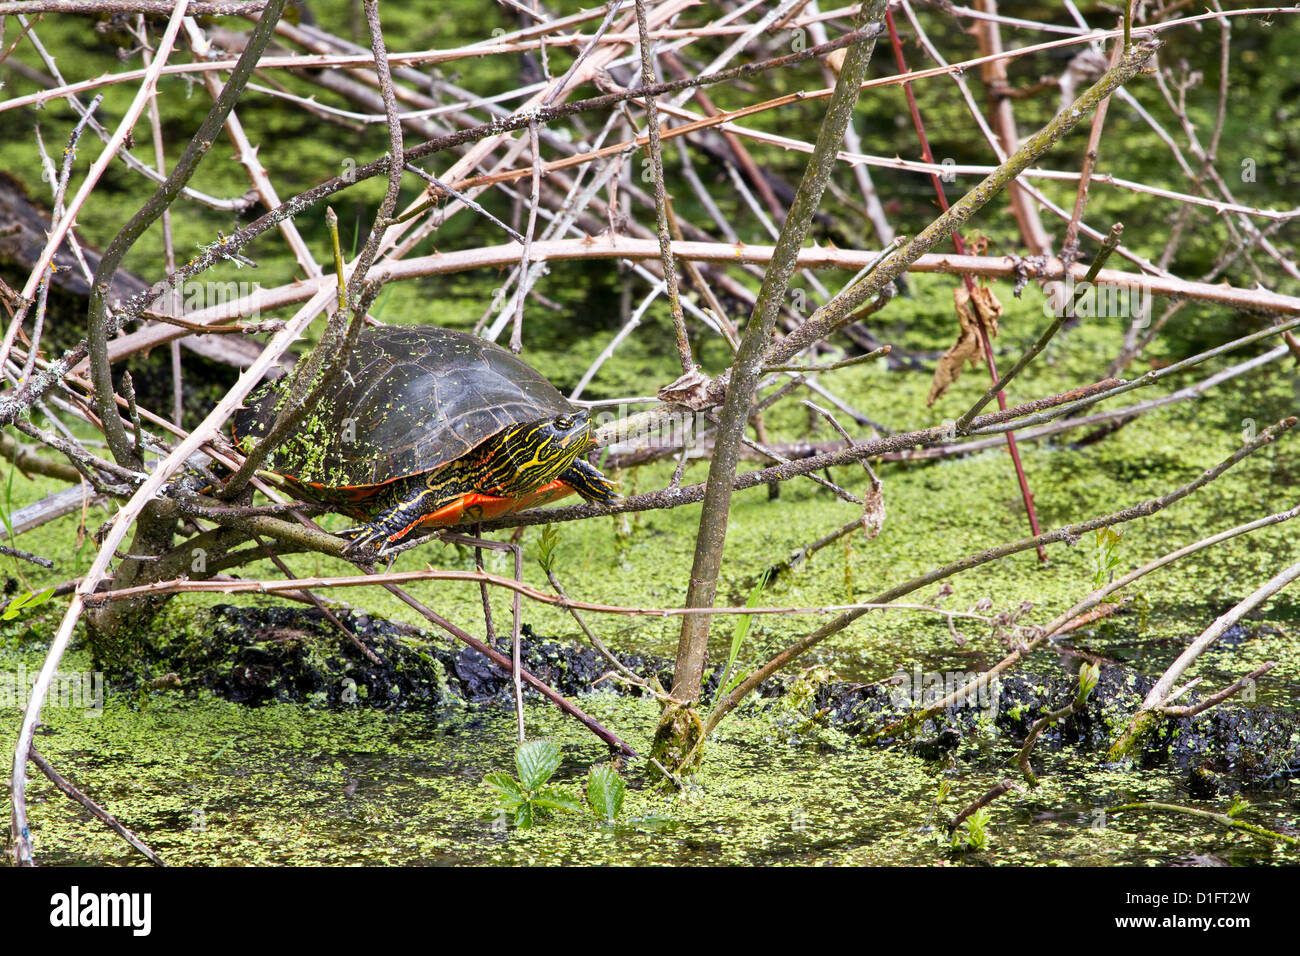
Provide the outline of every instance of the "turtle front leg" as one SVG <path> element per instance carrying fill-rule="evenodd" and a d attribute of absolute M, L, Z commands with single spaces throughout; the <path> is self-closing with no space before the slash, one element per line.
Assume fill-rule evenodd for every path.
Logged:
<path fill-rule="evenodd" d="M 344 551 L 348 553 L 368 547 L 377 547 L 378 556 L 384 556 L 403 541 L 417 527 L 447 503 L 430 484 L 417 478 L 396 483 L 387 499 L 388 503 L 369 523 L 341 532 L 353 539 Z"/>
<path fill-rule="evenodd" d="M 608 502 L 618 498 L 614 483 L 584 459 L 575 459 L 571 467 L 560 475 L 559 480 L 571 487 L 585 500 L 595 502 Z"/>

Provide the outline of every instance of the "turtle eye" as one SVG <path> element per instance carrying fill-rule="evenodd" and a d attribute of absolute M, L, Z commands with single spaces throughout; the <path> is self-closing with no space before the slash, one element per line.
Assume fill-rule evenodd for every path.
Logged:
<path fill-rule="evenodd" d="M 575 421 L 573 417 L 568 415 L 562 415 L 556 417 L 553 422 L 555 428 L 562 431 L 568 431 L 574 427 Z"/>

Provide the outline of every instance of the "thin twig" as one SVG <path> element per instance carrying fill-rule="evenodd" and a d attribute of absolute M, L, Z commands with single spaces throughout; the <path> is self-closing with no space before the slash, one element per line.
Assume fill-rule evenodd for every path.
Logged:
<path fill-rule="evenodd" d="M 647 94 L 644 102 L 647 115 L 648 157 L 652 171 L 661 260 L 670 311 L 676 334 L 676 345 L 683 373 L 690 373 L 695 366 L 691 351 L 680 300 L 675 263 L 672 255 L 667 206 L 657 104 L 655 95 Z M 642 86 L 648 90 L 656 85 L 657 79 L 652 61 L 645 10 L 645 0 L 635 0 L 641 67 Z"/>
<path fill-rule="evenodd" d="M 948 829 L 949 837 L 955 832 L 958 826 L 977 811 L 1015 788 L 1014 782 L 1009 779 L 1004 778 L 958 813 L 949 824 Z"/>
<path fill-rule="evenodd" d="M 1171 706 L 1167 704 L 1157 708 L 1164 716 L 1175 718 L 1193 717 L 1229 699 L 1239 693 L 1253 686 L 1257 679 L 1273 669 L 1277 662 L 1270 661 L 1219 691 L 1205 698 L 1193 705 Z"/>
<path fill-rule="evenodd" d="M 1107 813 L 1116 813 L 1128 811 L 1141 810 L 1173 813 L 1210 820 L 1226 828 L 1239 830 L 1270 842 L 1281 842 L 1293 847 L 1300 847 L 1300 838 L 1267 829 L 1235 818 L 1227 814 L 1216 813 L 1196 808 L 1149 801 L 1126 804 L 1108 809 Z"/>

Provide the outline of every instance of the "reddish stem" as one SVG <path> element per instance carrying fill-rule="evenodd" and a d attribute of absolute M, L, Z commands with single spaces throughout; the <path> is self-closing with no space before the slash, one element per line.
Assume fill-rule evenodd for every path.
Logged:
<path fill-rule="evenodd" d="M 1033 498 L 1022 463 L 1014 434 L 1008 430 L 1006 434 L 1007 446 L 1016 474 L 1027 513 L 1032 534 L 1036 536 L 1040 534 Z M 909 82 L 903 82 L 902 86 L 914 126 L 918 135 L 923 161 L 934 166 L 934 160 L 914 93 Z M 988 333 L 978 310 L 973 310 L 991 380 L 996 383 L 999 377 Z M 897 32 L 891 10 L 887 8 L 885 18 L 900 75 L 906 75 L 909 71 L 903 55 L 901 40 Z M 949 207 L 940 177 L 934 172 L 930 174 L 941 213 Z M 960 233 L 954 230 L 952 237 L 955 250 L 960 255 L 966 255 L 965 245 Z M 999 408 L 1004 411 L 1007 407 L 1006 394 L 999 389 L 997 396 Z M 974 294 L 975 284 L 970 275 L 962 275 L 968 292 Z M 1040 545 L 1037 550 L 1041 564 L 1049 560 L 1044 547 Z"/>

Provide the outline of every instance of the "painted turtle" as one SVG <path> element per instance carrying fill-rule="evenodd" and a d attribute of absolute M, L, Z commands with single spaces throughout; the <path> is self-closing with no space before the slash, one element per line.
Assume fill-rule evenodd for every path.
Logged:
<path fill-rule="evenodd" d="M 300 500 L 327 505 L 368 523 L 352 530 L 353 548 L 377 544 L 382 555 L 420 526 L 452 526 L 507 514 L 576 492 L 589 502 L 615 499 L 613 483 L 581 457 L 593 445 L 587 411 L 575 407 L 540 373 L 503 348 L 465 332 L 422 326 L 380 326 L 364 328 L 339 384 L 272 455 L 267 465 Z M 246 448 L 265 434 L 275 418 L 285 379 L 262 386 L 234 416 L 235 441 Z"/>

